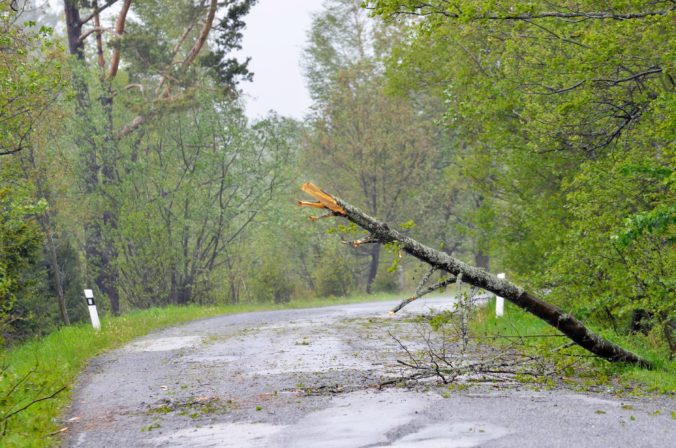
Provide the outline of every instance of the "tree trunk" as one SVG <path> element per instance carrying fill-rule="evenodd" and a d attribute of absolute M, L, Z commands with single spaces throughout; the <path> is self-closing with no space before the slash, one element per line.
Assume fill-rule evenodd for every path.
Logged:
<path fill-rule="evenodd" d="M 484 269 L 487 271 L 491 270 L 490 269 L 490 257 L 482 251 L 478 250 L 475 254 L 474 259 L 475 257 L 475 265 L 480 268 Z"/>
<path fill-rule="evenodd" d="M 47 238 L 47 250 L 50 269 L 54 277 L 54 282 L 56 290 L 59 309 L 64 325 L 70 325 L 70 319 L 67 311 L 63 283 L 60 266 L 58 260 L 55 243 L 49 221 L 47 220 L 44 227 Z"/>
<path fill-rule="evenodd" d="M 82 24 L 79 11 L 78 2 L 77 0 L 64 0 L 64 13 L 66 18 L 69 53 L 77 56 L 78 59 L 84 60 L 83 43 L 80 39 L 82 28 Z"/>
<path fill-rule="evenodd" d="M 234 304 L 238 304 L 239 302 L 239 289 L 236 284 L 234 279 L 230 279 L 229 286 L 230 292 L 229 303 Z"/>
<path fill-rule="evenodd" d="M 369 268 L 368 272 L 366 290 L 368 294 L 372 294 L 372 287 L 378 272 L 380 251 L 381 248 L 380 245 L 376 244 L 371 249 Z"/>
<path fill-rule="evenodd" d="M 114 263 L 117 253 L 111 233 L 117 228 L 118 211 L 108 191 L 103 194 L 103 189 L 109 188 L 118 182 L 115 166 L 118 155 L 118 150 L 112 126 L 113 121 L 112 112 L 113 94 L 110 80 L 101 80 L 104 94 L 98 97 L 105 114 L 105 123 L 102 130 L 93 124 L 89 116 L 92 112 L 87 81 L 82 74 L 75 72 L 72 79 L 76 100 L 76 111 L 84 127 L 77 136 L 77 140 L 84 169 L 81 173 L 85 196 L 101 195 L 103 199 L 101 207 L 94 216 L 84 223 L 85 251 L 87 262 L 87 277 L 89 282 L 94 282 L 100 292 L 108 296 L 113 314 L 120 314 L 120 298 L 118 288 L 118 273 Z M 83 45 L 80 39 L 82 28 L 78 1 L 72 0 L 64 0 L 64 8 L 70 53 L 79 59 L 84 60 Z M 103 146 L 98 145 L 94 136 L 103 134 Z"/>
<path fill-rule="evenodd" d="M 609 361 L 635 364 L 645 367 L 653 367 L 650 362 L 602 338 L 583 325 L 578 319 L 504 279 L 499 278 L 482 269 L 471 266 L 440 251 L 430 248 L 392 228 L 386 223 L 380 222 L 343 200 L 324 192 L 312 184 L 307 183 L 302 186 L 304 191 L 316 198 L 320 202 L 308 202 L 300 201 L 298 205 L 327 209 L 334 215 L 344 217 L 372 234 L 366 239 L 380 243 L 394 243 L 407 253 L 437 269 L 445 271 L 456 276 L 462 275 L 462 281 L 505 298 L 519 307 L 543 320 L 560 331 L 577 344 L 592 353 Z"/>
<path fill-rule="evenodd" d="M 70 325 L 70 321 L 66 305 L 63 279 L 57 253 L 56 243 L 54 239 L 54 225 L 51 218 L 51 206 L 41 214 L 37 219 L 46 238 L 45 245 L 45 254 L 49 270 L 52 275 L 56 292 L 59 309 L 62 320 L 65 325 Z M 43 172 L 38 165 L 33 149 L 31 147 L 28 152 L 31 169 L 35 171 L 35 184 L 39 197 L 45 198 L 50 206 L 54 203 L 51 192 L 45 184 Z"/>
<path fill-rule="evenodd" d="M 192 298 L 193 289 L 192 278 L 184 278 L 179 281 L 178 287 L 176 293 L 176 303 L 179 305 L 186 305 L 190 302 Z"/>
<path fill-rule="evenodd" d="M 652 328 L 652 317 L 646 310 L 642 309 L 635 309 L 632 313 L 630 328 L 631 333 L 641 333 L 647 335 Z"/>

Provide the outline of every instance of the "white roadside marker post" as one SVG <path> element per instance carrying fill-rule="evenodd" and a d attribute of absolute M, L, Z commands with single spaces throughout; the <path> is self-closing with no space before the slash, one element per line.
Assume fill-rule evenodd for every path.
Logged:
<path fill-rule="evenodd" d="M 496 317 L 500 317 L 504 315 L 504 298 L 502 297 L 496 296 Z M 500 273 L 496 276 L 500 279 L 505 279 L 506 277 L 505 273 Z"/>
<path fill-rule="evenodd" d="M 93 292 L 91 289 L 85 289 L 84 292 L 88 307 L 92 323 L 93 328 L 99 331 L 101 326 L 97 310 L 94 299 Z"/>

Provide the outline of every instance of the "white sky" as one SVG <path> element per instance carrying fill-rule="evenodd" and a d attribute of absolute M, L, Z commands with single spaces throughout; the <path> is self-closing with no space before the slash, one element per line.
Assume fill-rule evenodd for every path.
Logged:
<path fill-rule="evenodd" d="M 320 10 L 323 0 L 259 0 L 244 19 L 246 27 L 243 33 L 242 50 L 236 54 L 242 59 L 251 56 L 249 67 L 254 74 L 253 82 L 240 83 L 240 87 L 244 92 L 247 116 L 251 119 L 259 118 L 270 110 L 274 110 L 282 115 L 302 119 L 308 110 L 311 102 L 301 70 L 301 54 L 306 42 L 311 23 L 312 13 Z M 62 0 L 46 0 L 53 13 L 62 14 L 63 7 Z M 107 14 L 114 14 L 116 8 L 110 8 Z"/>
<path fill-rule="evenodd" d="M 241 56 L 251 56 L 250 69 L 254 74 L 254 83 L 241 83 L 245 96 L 247 117 L 254 119 L 261 116 L 271 109 L 283 115 L 301 119 L 308 110 L 311 102 L 301 70 L 301 53 L 306 41 L 311 22 L 311 14 L 321 9 L 322 0 L 259 0 L 248 15 L 244 19 L 247 25 L 244 31 Z"/>

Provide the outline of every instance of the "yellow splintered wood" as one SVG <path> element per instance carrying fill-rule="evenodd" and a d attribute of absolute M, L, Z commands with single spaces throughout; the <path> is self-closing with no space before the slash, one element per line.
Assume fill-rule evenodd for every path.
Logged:
<path fill-rule="evenodd" d="M 319 202 L 297 201 L 299 206 L 303 206 L 331 210 L 334 214 L 346 215 L 345 209 L 338 204 L 333 196 L 325 192 L 315 185 L 309 182 L 305 182 L 301 187 L 301 190 L 316 199 Z"/>

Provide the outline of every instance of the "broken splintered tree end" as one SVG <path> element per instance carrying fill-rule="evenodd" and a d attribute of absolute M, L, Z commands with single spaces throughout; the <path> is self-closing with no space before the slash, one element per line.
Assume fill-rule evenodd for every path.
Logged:
<path fill-rule="evenodd" d="M 300 189 L 317 200 L 317 202 L 303 201 L 297 201 L 297 204 L 302 207 L 309 207 L 330 210 L 335 215 L 345 216 L 346 213 L 343 207 L 338 204 L 334 197 L 320 189 L 315 185 L 309 182 L 305 182 Z M 315 220 L 328 216 L 327 215 L 314 219 L 310 219 Z"/>

